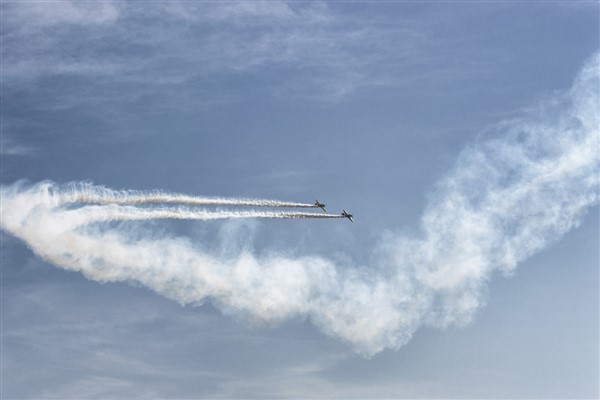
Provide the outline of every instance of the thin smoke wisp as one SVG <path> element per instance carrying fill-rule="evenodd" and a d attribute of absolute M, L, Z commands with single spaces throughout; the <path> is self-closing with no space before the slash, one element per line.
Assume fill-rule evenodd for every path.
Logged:
<path fill-rule="evenodd" d="M 292 257 L 273 254 L 258 256 L 248 249 L 234 256 L 219 256 L 200 249 L 184 237 L 163 237 L 140 232 L 132 237 L 102 221 L 166 218 L 189 218 L 196 219 L 256 217 L 271 218 L 339 217 L 326 214 L 244 211 L 201 210 L 181 207 L 195 205 L 232 205 L 225 200 L 142 192 L 117 192 L 87 184 L 63 186 L 47 182 L 31 185 L 20 182 L 2 187 L 1 228 L 24 242 L 36 255 L 61 268 L 78 271 L 95 281 L 136 281 L 181 304 L 198 304 L 208 300 L 226 314 L 274 323 L 293 318 L 307 318 L 327 334 L 344 340 L 357 351 L 368 356 L 387 348 L 397 348 L 406 343 L 420 326 L 427 325 L 443 328 L 467 323 L 481 306 L 487 282 L 494 271 L 509 273 L 522 261 L 556 241 L 580 223 L 587 210 L 598 203 L 599 158 L 599 57 L 597 53 L 585 64 L 569 90 L 524 113 L 522 117 L 498 124 L 483 137 L 463 150 L 453 168 L 436 184 L 421 219 L 420 234 L 414 237 L 398 234 L 389 234 L 381 238 L 377 247 L 379 263 L 368 276 L 354 269 L 317 256 Z M 281 203 L 262 204 L 259 200 L 241 200 L 237 205 L 309 208 L 309 204 Z M 156 203 L 171 204 L 167 208 Z"/>
<path fill-rule="evenodd" d="M 252 199 L 243 198 L 239 199 L 208 197 L 190 196 L 179 194 L 174 194 L 161 192 L 121 191 L 112 190 L 108 188 L 95 186 L 88 183 L 71 184 L 55 194 L 63 201 L 77 203 L 87 203 L 110 204 L 129 205 L 152 204 L 162 203 L 167 204 L 178 204 L 196 206 L 238 206 L 242 207 L 253 206 L 257 207 L 300 208 L 318 208 L 315 204 L 302 203 L 296 202 L 286 202 L 274 200 Z"/>

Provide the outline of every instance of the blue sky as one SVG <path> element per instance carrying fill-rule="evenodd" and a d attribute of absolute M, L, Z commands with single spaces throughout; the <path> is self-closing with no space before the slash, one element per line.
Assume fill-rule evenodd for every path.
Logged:
<path fill-rule="evenodd" d="M 598 398 L 598 264 L 598 2 L 54 2 L 2 2 L 2 398 L 241 398 L 305 397 L 410 398 Z M 311 203 L 317 197 L 335 214 L 343 208 L 354 213 L 357 221 L 327 220 L 112 221 L 68 228 L 81 210 L 48 207 L 40 191 L 40 181 L 50 181 L 58 194 L 70 181 L 121 190 L 154 190 L 198 196 L 249 197 Z"/>

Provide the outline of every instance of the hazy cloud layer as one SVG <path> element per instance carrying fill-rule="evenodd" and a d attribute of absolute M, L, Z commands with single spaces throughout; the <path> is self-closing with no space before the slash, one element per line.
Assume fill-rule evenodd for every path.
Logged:
<path fill-rule="evenodd" d="M 289 97 L 298 95 L 331 99 L 343 96 L 361 87 L 386 84 L 400 84 L 404 79 L 415 80 L 415 66 L 425 75 L 433 68 L 438 70 L 443 66 L 435 61 L 445 39 L 431 35 L 429 27 L 409 18 L 392 25 L 377 18 L 339 11 L 344 8 L 325 3 L 245 2 L 168 2 L 149 5 L 117 2 L 62 2 L 9 3 L 5 5 L 3 14 L 3 74 L 7 85 L 19 85 L 50 77 L 65 77 L 98 80 L 89 82 L 95 86 L 113 82 L 162 86 L 186 83 L 202 84 L 202 80 L 225 75 L 233 77 L 241 73 L 251 74 L 259 70 L 272 70 L 269 91 Z M 413 70 L 406 78 L 401 71 Z M 460 69 L 470 68 L 464 63 Z"/>

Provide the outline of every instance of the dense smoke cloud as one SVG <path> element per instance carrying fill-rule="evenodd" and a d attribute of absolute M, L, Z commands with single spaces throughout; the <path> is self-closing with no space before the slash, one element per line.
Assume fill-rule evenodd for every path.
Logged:
<path fill-rule="evenodd" d="M 202 202 L 189 196 L 138 192 L 117 192 L 87 184 L 59 185 L 47 182 L 31 185 L 20 183 L 2 187 L 2 229 L 23 240 L 32 251 L 49 262 L 66 269 L 80 271 L 88 278 L 99 281 L 137 281 L 182 304 L 197 304 L 208 299 L 225 313 L 273 323 L 292 318 L 308 318 L 327 334 L 341 338 L 363 354 L 370 355 L 387 348 L 396 348 L 406 343 L 417 328 L 425 324 L 441 327 L 467 323 L 481 306 L 486 283 L 494 270 L 509 273 L 523 260 L 557 240 L 580 222 L 587 209 L 598 202 L 599 140 L 599 57 L 597 53 L 584 67 L 568 92 L 555 96 L 518 119 L 503 122 L 461 153 L 455 166 L 436 186 L 421 220 L 422 233 L 419 237 L 386 235 L 376 247 L 383 254 L 372 275 L 366 276 L 360 272 L 321 257 L 257 256 L 247 249 L 234 257 L 217 256 L 199 249 L 186 238 L 162 237 L 139 232 L 132 236 L 103 221 L 157 218 L 186 218 L 207 219 L 228 213 L 229 217 L 279 215 L 312 215 L 328 218 L 327 214 L 293 213 L 262 211 L 211 211 L 173 207 L 173 203 Z M 245 205 L 281 207 L 283 203 Z M 128 195 L 136 201 L 118 201 Z M 301 207 L 313 207 L 309 204 L 289 203 Z"/>

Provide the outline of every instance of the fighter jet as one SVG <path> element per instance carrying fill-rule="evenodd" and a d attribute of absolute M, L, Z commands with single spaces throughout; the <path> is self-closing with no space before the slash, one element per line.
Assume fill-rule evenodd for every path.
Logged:
<path fill-rule="evenodd" d="M 341 216 L 347 218 L 352 222 L 354 222 L 353 217 L 353 215 L 348 213 L 344 210 L 343 210 L 341 214 Z"/>
<path fill-rule="evenodd" d="M 321 203 L 317 200 L 315 200 L 314 206 L 321 208 L 324 212 L 327 212 L 325 208 L 326 204 L 323 204 Z"/>

